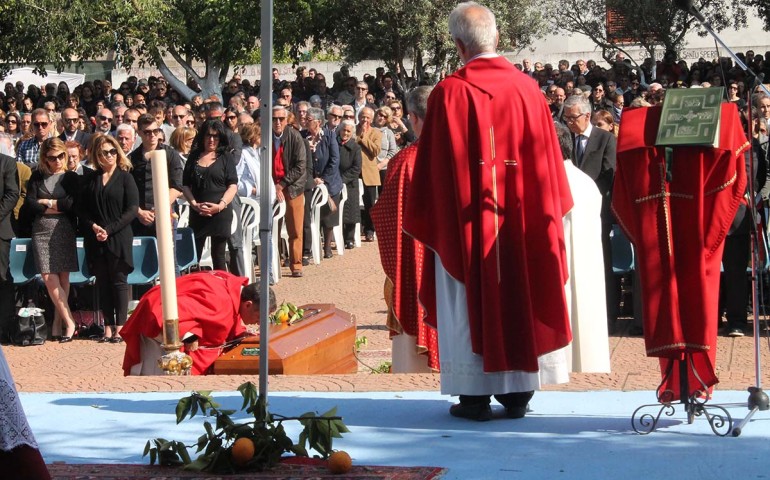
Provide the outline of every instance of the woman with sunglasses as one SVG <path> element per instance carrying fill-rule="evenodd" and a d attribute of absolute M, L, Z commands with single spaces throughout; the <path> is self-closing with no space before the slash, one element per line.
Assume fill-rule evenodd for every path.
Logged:
<path fill-rule="evenodd" d="M 227 270 L 225 251 L 227 243 L 231 236 L 231 226 L 234 213 L 231 204 L 237 192 L 237 181 L 236 160 L 233 158 L 224 125 L 220 120 L 207 120 L 201 127 L 193 143 L 192 150 L 186 163 L 183 174 L 183 193 L 191 208 L 189 222 L 195 236 L 198 258 L 201 258 L 205 240 L 210 237 L 212 262 L 214 270 Z"/>
<path fill-rule="evenodd" d="M 22 129 L 21 125 L 22 121 L 21 117 L 18 112 L 13 111 L 7 114 L 5 120 L 5 132 L 11 136 L 14 143 L 22 136 Z"/>
<path fill-rule="evenodd" d="M 116 139 L 110 135 L 98 134 L 91 138 L 89 165 L 96 171 L 88 179 L 81 191 L 78 211 L 82 225 L 87 263 L 98 284 L 100 307 L 103 313 L 105 325 L 105 335 L 99 342 L 121 343 L 120 331 L 127 318 L 129 291 L 127 276 L 133 269 L 132 247 L 133 237 L 131 224 L 138 211 L 139 197 L 136 183 L 130 172 L 132 166 Z"/>
<path fill-rule="evenodd" d="M 57 138 L 48 138 L 42 143 L 39 153 L 38 167 L 32 174 L 28 183 L 25 204 L 27 211 L 33 216 L 32 233 L 33 250 L 36 266 L 42 277 L 55 309 L 55 314 L 52 330 L 52 335 L 59 338 L 60 343 L 71 342 L 76 326 L 68 304 L 70 286 L 68 273 L 79 270 L 75 240 L 76 236 L 76 221 L 74 205 L 78 190 L 79 182 L 77 174 L 67 171 L 67 153 L 64 142 Z"/>

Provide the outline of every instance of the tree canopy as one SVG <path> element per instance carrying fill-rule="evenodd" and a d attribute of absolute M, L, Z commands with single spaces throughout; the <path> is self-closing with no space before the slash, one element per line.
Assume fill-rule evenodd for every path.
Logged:
<path fill-rule="evenodd" d="M 609 61 L 616 51 L 623 51 L 624 47 L 629 44 L 642 46 L 652 58 L 657 47 L 678 52 L 684 47 L 686 34 L 694 30 L 703 35 L 707 34 L 699 25 L 696 18 L 676 8 L 673 2 L 664 2 L 656 0 L 639 0 L 632 2 L 624 0 L 607 0 L 603 3 L 592 0 L 545 0 L 554 11 L 558 11 L 558 28 L 563 31 L 582 34 L 590 38 L 602 51 L 602 56 Z M 729 27 L 740 28 L 746 25 L 746 7 L 739 0 L 696 0 L 694 4 L 706 18 L 710 20 L 714 31 L 720 31 Z M 614 28 L 609 35 L 607 29 L 608 11 L 615 14 Z"/>

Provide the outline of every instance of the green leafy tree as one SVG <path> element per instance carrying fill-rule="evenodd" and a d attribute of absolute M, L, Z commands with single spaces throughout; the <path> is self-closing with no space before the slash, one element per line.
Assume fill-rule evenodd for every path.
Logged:
<path fill-rule="evenodd" d="M 373 2 L 366 0 L 321 0 L 314 14 L 314 23 L 318 28 L 313 37 L 316 45 L 322 48 L 339 48 L 348 63 L 354 64 L 363 60 L 380 59 L 391 71 L 405 71 L 404 61 L 409 58 L 415 59 L 414 76 L 419 80 L 431 70 L 437 73 L 442 69 L 455 66 L 457 62 L 454 46 L 449 35 L 447 23 L 449 14 L 458 2 L 447 0 L 394 0 L 387 2 Z M 529 0 L 491 0 L 484 3 L 496 14 L 500 38 L 500 50 L 520 50 L 532 44 L 535 39 L 546 33 L 547 25 L 545 19 Z M 335 21 L 321 21 L 331 18 Z"/>
<path fill-rule="evenodd" d="M 260 3 L 254 0 L 101 0 L 10 0 L 0 21 L 3 29 L 0 57 L 9 62 L 31 64 L 44 71 L 44 64 L 53 64 L 59 71 L 72 63 L 101 57 L 113 51 L 123 67 L 155 65 L 173 87 L 189 100 L 195 92 L 187 86 L 186 77 L 193 79 L 201 87 L 203 96 L 219 95 L 230 69 L 253 62 L 259 46 L 260 26 Z M 306 0 L 279 0 L 274 7 L 274 48 L 296 57 L 311 32 L 311 4 Z M 172 57 L 186 72 L 181 78 L 173 74 L 165 60 Z M 199 61 L 204 67 L 201 75 L 192 68 Z"/>
<path fill-rule="evenodd" d="M 681 11 L 674 6 L 673 2 L 653 0 L 641 0 L 630 2 L 623 0 L 607 0 L 603 2 L 592 0 L 546 0 L 547 8 L 557 12 L 558 28 L 564 32 L 584 34 L 602 50 L 602 57 L 609 61 L 616 51 L 624 51 L 626 45 L 642 46 L 653 59 L 655 50 L 661 47 L 666 50 L 680 51 L 685 44 L 685 35 L 695 29 L 701 35 L 707 34 L 692 16 Z M 713 30 L 720 31 L 728 27 L 739 28 L 746 25 L 746 8 L 739 0 L 695 0 L 695 6 L 711 21 Z M 615 24 L 614 35 L 607 35 L 607 11 L 613 11 L 625 20 L 622 24 Z"/>
<path fill-rule="evenodd" d="M 744 0 L 747 6 L 755 8 L 759 18 L 763 20 L 764 26 L 764 30 L 770 31 L 770 3 L 766 0 Z"/>

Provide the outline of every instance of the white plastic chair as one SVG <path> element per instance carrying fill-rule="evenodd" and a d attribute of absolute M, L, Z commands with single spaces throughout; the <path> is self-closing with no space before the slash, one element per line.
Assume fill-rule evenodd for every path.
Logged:
<path fill-rule="evenodd" d="M 253 283 L 256 279 L 255 270 L 253 260 L 253 250 L 256 243 L 254 240 L 255 234 L 259 226 L 259 215 L 260 209 L 259 205 L 255 200 L 245 197 L 240 197 L 241 205 L 241 223 L 244 260 L 244 264 L 249 280 Z"/>
<path fill-rule="evenodd" d="M 333 229 L 333 235 L 337 250 L 338 255 L 344 255 L 345 248 L 344 247 L 343 222 L 343 214 L 344 206 L 348 198 L 347 186 L 343 183 L 340 200 L 337 211 L 338 215 L 338 224 Z"/>
<path fill-rule="evenodd" d="M 329 196 L 327 187 L 323 184 L 319 184 L 314 187 L 311 203 L 311 250 L 314 264 L 320 264 L 321 260 L 321 228 L 320 224 L 321 212 L 321 208 L 328 203 Z"/>
<path fill-rule="evenodd" d="M 357 249 L 361 247 L 361 221 L 355 224 L 354 231 L 354 245 Z M 365 209 L 363 200 L 364 186 L 362 179 L 358 178 L 359 203 L 359 207 L 362 212 Z"/>
<path fill-rule="evenodd" d="M 189 226 L 189 221 L 190 205 L 186 200 L 182 199 L 177 200 L 179 211 L 179 216 L 178 221 L 177 228 L 184 228 Z"/>

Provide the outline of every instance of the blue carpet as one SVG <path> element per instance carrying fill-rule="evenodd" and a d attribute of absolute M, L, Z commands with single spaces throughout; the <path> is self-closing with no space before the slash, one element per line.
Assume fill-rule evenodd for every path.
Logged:
<path fill-rule="evenodd" d="M 738 437 L 715 437 L 703 416 L 689 424 L 680 406 L 673 416 L 662 416 L 657 432 L 641 436 L 631 429 L 631 415 L 639 405 L 654 403 L 654 392 L 537 392 L 531 404 L 532 411 L 523 420 L 496 419 L 481 424 L 447 415 L 452 399 L 434 392 L 370 393 L 272 393 L 269 398 L 271 412 L 294 417 L 308 411 L 322 413 L 335 406 L 351 432 L 334 442 L 335 448 L 348 451 L 357 465 L 432 466 L 448 468 L 447 479 L 520 479 L 691 478 L 770 478 L 770 412 L 758 412 Z M 193 443 L 203 431 L 201 416 L 176 426 L 174 408 L 182 393 L 86 394 L 21 394 L 21 400 L 46 461 L 74 463 L 147 463 L 140 457 L 147 439 L 159 437 Z M 733 404 L 727 408 L 737 423 L 748 413 L 745 392 L 716 392 L 712 403 Z M 239 409 L 242 401 L 238 391 L 213 394 L 225 408 Z M 300 428 L 291 421 L 286 428 L 295 440 Z"/>

